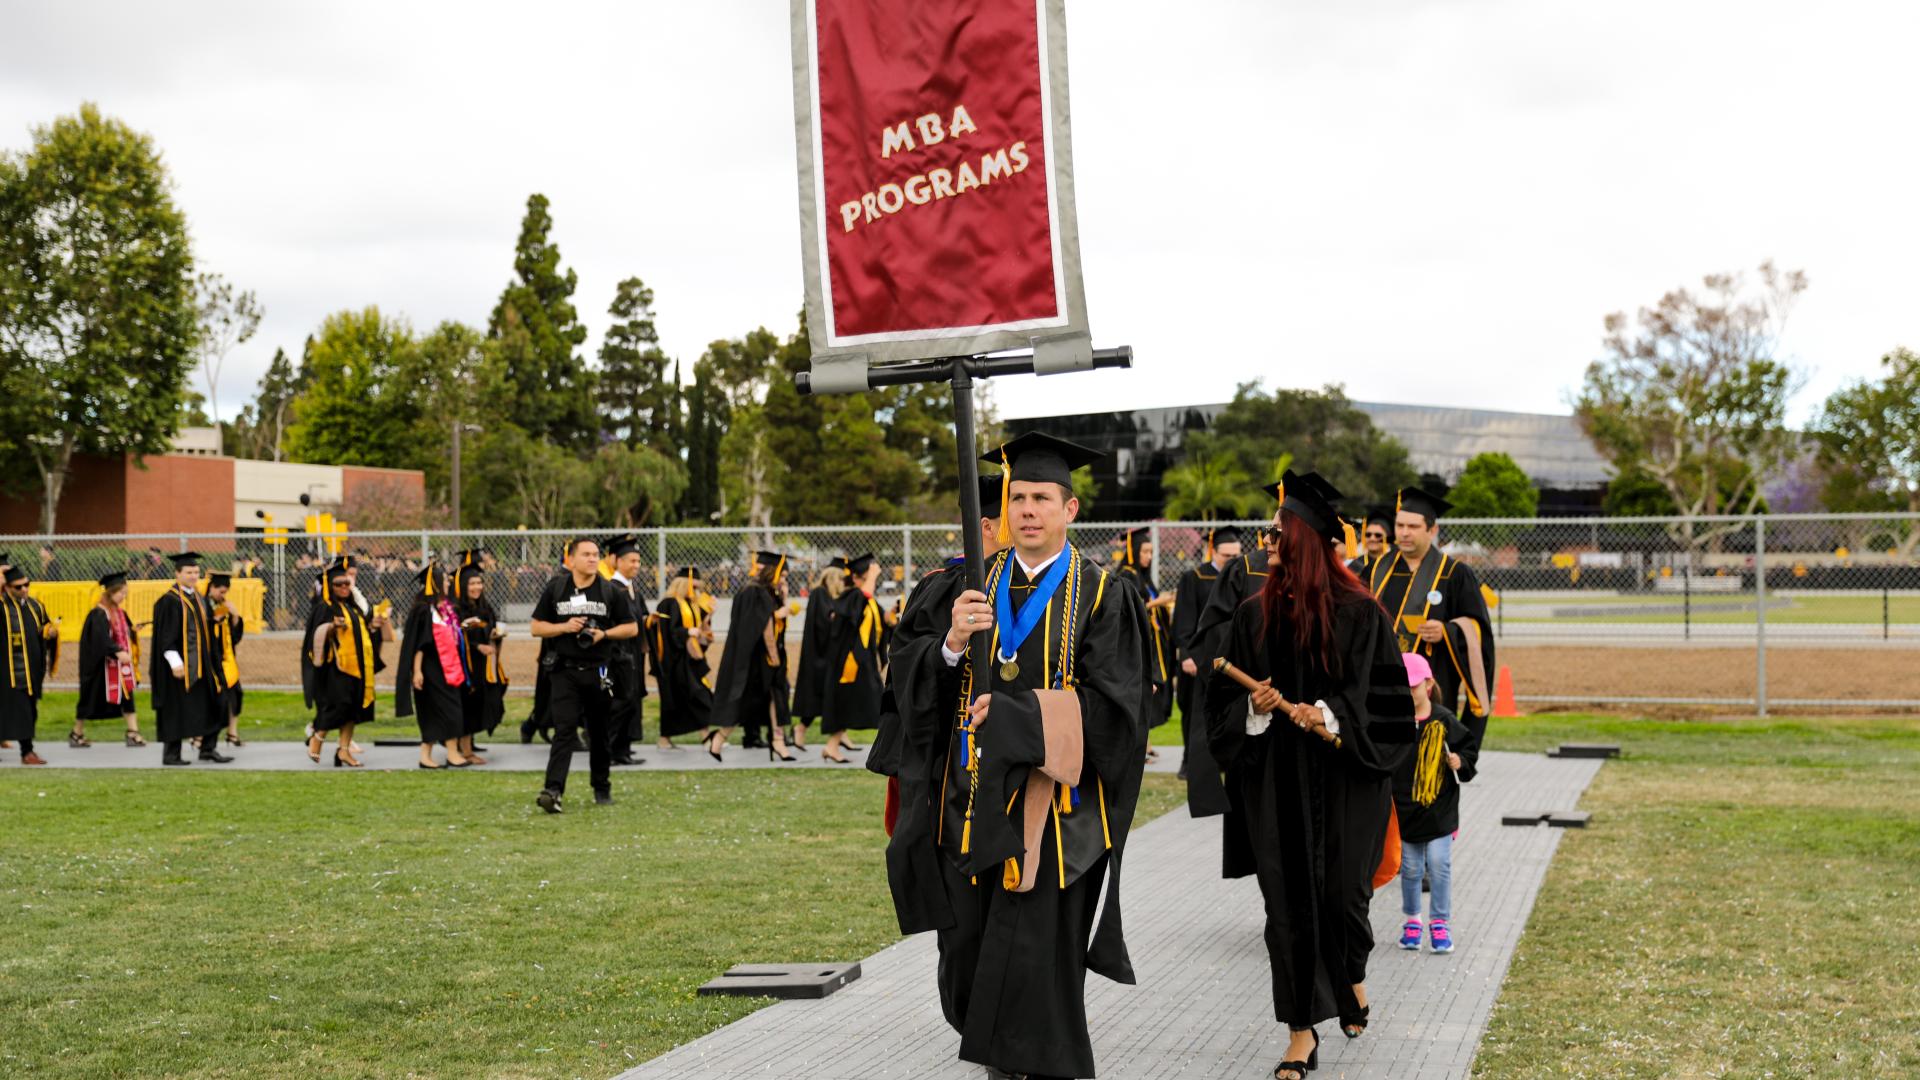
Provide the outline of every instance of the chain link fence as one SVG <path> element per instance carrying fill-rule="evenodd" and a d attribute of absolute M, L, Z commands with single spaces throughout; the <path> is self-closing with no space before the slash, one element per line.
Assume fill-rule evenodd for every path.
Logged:
<path fill-rule="evenodd" d="M 1920 709 L 1920 514 L 1677 518 L 1607 518 L 1443 521 L 1442 550 L 1469 567 L 1500 597 L 1492 616 L 1502 664 L 1511 667 L 1521 705 L 1563 708 L 1599 704 L 1731 708 L 1760 713 L 1792 708 Z M 611 528 L 583 532 L 555 530 L 354 533 L 332 540 L 295 532 L 276 544 L 260 533 L 0 536 L 0 550 L 42 582 L 90 581 L 117 569 L 143 580 L 171 578 L 166 553 L 198 549 L 211 567 L 259 578 L 265 587 L 258 634 L 298 630 L 320 570 L 338 550 L 357 556 L 361 592 L 404 609 L 425 559 L 451 562 L 458 551 L 485 547 L 498 562 L 487 581 L 492 600 L 509 623 L 525 622 L 544 583 L 558 572 L 568 538 L 614 536 Z M 673 567 L 693 565 L 719 602 L 715 628 L 724 635 L 728 600 L 746 577 L 752 551 L 786 552 L 795 597 L 802 600 L 831 557 L 873 553 L 883 568 L 878 598 L 889 606 L 921 575 L 960 553 L 962 539 L 954 525 L 640 529 L 641 585 L 656 600 Z M 1149 527 L 1155 542 L 1154 579 L 1170 591 L 1185 571 L 1205 560 L 1205 522 L 1077 523 L 1073 541 L 1103 562 L 1117 557 L 1127 529 Z"/>

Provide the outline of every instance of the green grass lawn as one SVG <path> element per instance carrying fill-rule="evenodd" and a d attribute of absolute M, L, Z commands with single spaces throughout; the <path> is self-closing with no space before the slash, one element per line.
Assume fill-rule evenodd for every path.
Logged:
<path fill-rule="evenodd" d="M 0 779 L 0 903 L 7 929 L 0 967 L 0 1074 L 11 1077 L 288 1076 L 607 1077 L 766 1004 L 764 1000 L 696 998 L 694 988 L 736 962 L 858 960 L 899 937 L 883 875 L 880 777 L 859 773 L 650 774 L 617 780 L 615 807 L 575 806 L 556 819 L 535 810 L 524 775 L 181 773 L 8 770 Z M 1170 776 L 1151 776 L 1142 799 L 1143 822 L 1178 804 L 1183 793 Z"/>
<path fill-rule="evenodd" d="M 1592 828 L 1566 834 L 1518 949 L 1476 1063 L 1476 1077 L 1920 1077 L 1920 955 L 1911 930 L 1920 881 L 1920 722 L 1915 719 L 1664 722 L 1569 716 L 1497 721 L 1488 741 L 1496 749 L 1539 750 L 1566 740 L 1618 742 L 1627 756 L 1604 766 L 1580 805 L 1596 814 Z"/>

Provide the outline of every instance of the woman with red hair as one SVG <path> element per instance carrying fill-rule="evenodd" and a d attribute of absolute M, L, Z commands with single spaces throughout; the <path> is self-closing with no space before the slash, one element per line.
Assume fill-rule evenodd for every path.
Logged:
<path fill-rule="evenodd" d="M 1392 804 L 1390 773 L 1380 744 L 1411 739 L 1412 702 L 1392 629 L 1374 597 L 1337 557 L 1347 527 L 1334 508 L 1342 494 L 1316 474 L 1289 474 L 1269 491 L 1278 498 L 1264 589 L 1237 608 L 1223 660 L 1206 691 L 1209 745 L 1226 774 L 1232 809 L 1227 829 L 1227 876 L 1256 875 L 1264 898 L 1276 1020 L 1289 1025 L 1288 1051 L 1273 1073 L 1277 1080 L 1303 1080 L 1317 1064 L 1317 1023 L 1336 1016 L 1349 1039 L 1365 1030 L 1369 1009 L 1364 984 L 1373 939 L 1367 915 L 1375 870 L 1381 861 Z"/>

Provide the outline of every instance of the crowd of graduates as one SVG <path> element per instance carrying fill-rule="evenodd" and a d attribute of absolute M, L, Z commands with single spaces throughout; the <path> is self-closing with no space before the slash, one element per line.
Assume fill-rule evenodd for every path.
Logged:
<path fill-rule="evenodd" d="M 1264 900 L 1275 1015 L 1290 1031 L 1280 1080 L 1302 1080 L 1317 1063 L 1318 1023 L 1332 1018 L 1349 1039 L 1366 1033 L 1371 896 L 1397 873 L 1402 885 L 1404 948 L 1450 952 L 1450 856 L 1461 784 L 1472 778 L 1485 729 L 1494 647 L 1486 590 L 1435 542 L 1446 500 L 1418 488 L 1348 519 L 1340 492 L 1312 472 L 1267 486 L 1274 518 L 1250 537 L 1227 525 L 1207 532 L 1207 557 L 1164 594 L 1154 584 L 1151 532 L 1135 529 L 1102 559 L 1066 540 L 1076 509 L 1070 475 L 1097 455 L 1065 440 L 1028 434 L 1000 449 L 1001 475 L 979 477 L 985 566 L 974 581 L 958 556 L 931 571 L 890 609 L 874 596 L 882 570 L 872 554 L 833 559 L 812 581 L 792 582 L 785 553 L 757 551 L 733 593 L 725 643 L 715 641 L 715 603 L 695 566 L 675 568 L 657 604 L 642 592 L 638 537 L 575 538 L 535 604 L 528 628 L 539 649 L 532 708 L 518 734 L 551 742 L 537 805 L 561 814 L 575 750 L 586 750 L 595 804 L 612 803 L 612 766 L 640 764 L 649 671 L 658 690 L 657 750 L 681 753 L 683 735 L 723 761 L 734 737 L 780 763 L 817 750 L 826 761 L 853 764 L 851 731 L 877 730 L 865 765 L 887 777 L 888 876 L 902 932 L 936 931 L 941 957 L 935 983 L 964 1058 L 1014 1076 L 1093 1075 L 1084 999 L 1086 972 L 1133 980 L 1118 904 L 1122 858 L 1155 726 L 1183 715 L 1189 810 L 1222 819 L 1223 875 L 1256 877 Z M 355 731 L 375 718 L 376 677 L 396 640 L 393 715 L 416 719 L 422 770 L 486 765 L 474 742 L 504 722 L 507 632 L 487 594 L 492 554 L 477 548 L 416 570 L 412 601 L 400 619 L 357 587 L 355 558 L 337 558 L 317 574 L 300 646 L 314 762 L 359 768 Z M 228 582 L 189 552 L 170 556 L 177 584 L 156 604 L 145 669 L 165 764 L 230 761 L 219 742 L 243 704 L 234 650 L 244 625 L 223 603 Z M 80 641 L 78 746 L 87 720 L 132 719 L 141 644 L 123 609 L 126 576 L 107 574 Z M 27 573 L 8 566 L 0 607 L 7 643 L 0 729 L 31 764 L 35 705 L 58 656 L 58 629 L 29 594 Z M 798 616 L 798 655 L 788 662 L 789 623 Z"/>

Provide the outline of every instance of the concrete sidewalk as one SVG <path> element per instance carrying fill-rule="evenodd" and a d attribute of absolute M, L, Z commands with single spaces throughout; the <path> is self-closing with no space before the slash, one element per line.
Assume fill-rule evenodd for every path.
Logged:
<path fill-rule="evenodd" d="M 1220 880 L 1220 818 L 1194 820 L 1179 809 L 1136 831 L 1129 848 L 1122 904 L 1140 985 L 1128 988 L 1090 977 L 1087 998 L 1100 1077 L 1128 1079 L 1269 1077 L 1285 1049 L 1285 1028 L 1273 1020 L 1260 895 L 1253 879 Z M 1348 1043 L 1331 1023 L 1323 1025 L 1319 1076 L 1344 1080 L 1438 1080 L 1465 1076 L 1561 831 L 1500 826 L 1501 812 L 1519 809 L 1572 809 L 1600 766 L 1597 762 L 1488 751 L 1462 799 L 1462 829 L 1455 847 L 1454 925 L 1459 946 L 1452 955 L 1404 952 L 1395 946 L 1400 918 L 1397 882 L 1376 894 L 1373 917 L 1377 942 L 1368 982 L 1374 1012 L 1368 1035 Z M 775 1004 L 625 1073 L 617 1080 L 660 1080 L 688 1076 L 861 1080 L 904 1077 L 977 1080 L 982 1070 L 956 1060 L 958 1038 L 942 1019 L 933 982 L 934 936 L 923 933 L 865 958 L 862 979 L 826 1000 Z"/>

